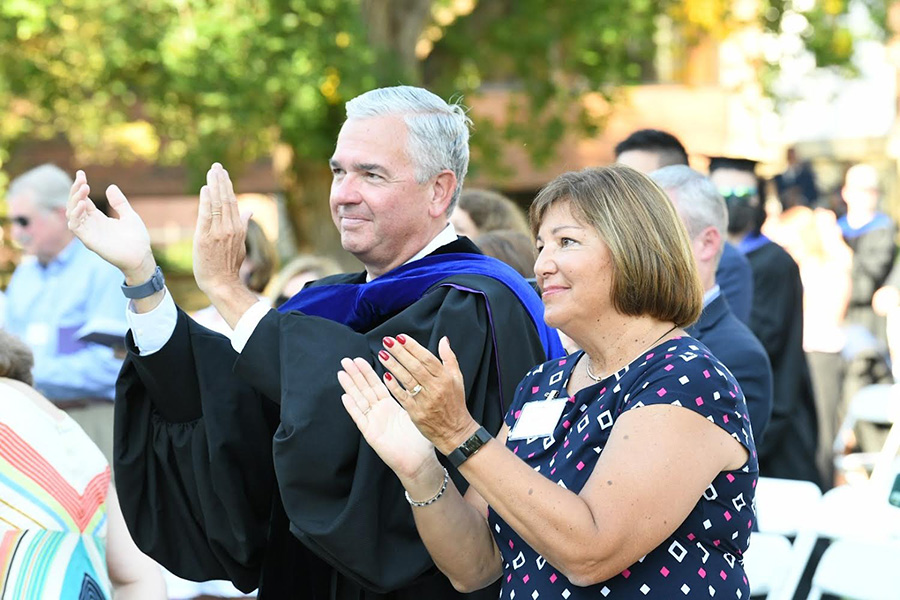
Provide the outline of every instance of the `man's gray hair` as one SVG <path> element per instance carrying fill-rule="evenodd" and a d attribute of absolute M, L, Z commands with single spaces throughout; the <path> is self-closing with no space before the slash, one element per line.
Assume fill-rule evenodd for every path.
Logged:
<path fill-rule="evenodd" d="M 650 177 L 677 202 L 679 212 L 683 217 L 689 236 L 693 239 L 709 226 L 715 227 L 724 240 L 727 234 L 728 215 L 726 205 L 723 198 L 709 178 L 687 166 L 681 165 L 672 165 L 651 172 Z"/>
<path fill-rule="evenodd" d="M 668 194 L 677 195 L 678 211 L 684 217 L 685 225 L 692 240 L 709 226 L 715 227 L 724 238 L 728 231 L 728 209 L 722 196 L 708 177 L 684 165 L 671 165 L 650 173 L 650 178 Z"/>
<path fill-rule="evenodd" d="M 458 102 L 447 103 L 438 96 L 424 89 L 410 86 L 398 86 L 371 90 L 347 102 L 346 113 L 348 119 L 396 115 L 402 117 L 407 127 L 408 135 L 406 152 L 415 165 L 417 183 L 423 183 L 447 168 L 456 174 L 457 184 L 447 211 L 448 216 L 456 206 L 468 168 L 469 154 L 469 129 L 471 121 L 466 114 L 466 108 Z"/>
<path fill-rule="evenodd" d="M 72 178 L 63 170 L 52 164 L 43 164 L 28 171 L 12 180 L 7 193 L 8 198 L 19 196 L 30 195 L 36 205 L 47 210 L 66 206 L 71 188 L 74 182 Z"/>

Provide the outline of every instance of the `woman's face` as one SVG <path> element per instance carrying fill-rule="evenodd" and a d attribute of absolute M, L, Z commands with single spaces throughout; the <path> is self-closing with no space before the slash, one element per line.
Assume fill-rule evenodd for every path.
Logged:
<path fill-rule="evenodd" d="M 592 226 L 584 224 L 574 217 L 568 201 L 559 201 L 552 205 L 545 213 L 538 232 L 537 241 L 538 256 L 534 268 L 538 284 L 542 292 L 546 323 L 576 337 L 581 328 L 595 326 L 600 316 L 614 309 L 611 300 L 611 291 L 613 271 L 612 257 L 607 246 Z"/>
<path fill-rule="evenodd" d="M 453 224 L 457 234 L 461 236 L 465 236 L 473 239 L 478 236 L 480 232 L 478 228 L 467 211 L 457 206 L 454 210 L 450 217 L 451 224 Z"/>

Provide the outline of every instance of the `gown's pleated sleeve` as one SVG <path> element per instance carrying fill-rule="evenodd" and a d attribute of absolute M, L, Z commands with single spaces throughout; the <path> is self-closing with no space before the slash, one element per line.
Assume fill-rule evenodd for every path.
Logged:
<path fill-rule="evenodd" d="M 270 440 L 277 424 L 277 406 L 231 372 L 237 355 L 226 338 L 195 323 L 179 310 L 175 333 L 158 353 L 139 357 L 129 334 L 130 351 L 117 382 L 115 442 L 115 475 L 121 506 L 130 530 L 140 548 L 178 576 L 194 580 L 227 579 L 243 590 L 252 590 L 258 585 L 259 571 L 265 548 L 275 482 Z"/>

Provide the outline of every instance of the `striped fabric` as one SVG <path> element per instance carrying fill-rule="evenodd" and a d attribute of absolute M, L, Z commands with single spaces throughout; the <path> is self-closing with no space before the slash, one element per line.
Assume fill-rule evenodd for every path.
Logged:
<path fill-rule="evenodd" d="M 86 600 L 108 600 L 111 596 L 105 554 L 107 521 L 106 514 L 106 497 L 110 481 L 110 469 L 102 454 L 75 422 L 62 412 L 45 410 L 15 388 L 0 380 L 0 599 L 35 600 L 54 598 Z"/>

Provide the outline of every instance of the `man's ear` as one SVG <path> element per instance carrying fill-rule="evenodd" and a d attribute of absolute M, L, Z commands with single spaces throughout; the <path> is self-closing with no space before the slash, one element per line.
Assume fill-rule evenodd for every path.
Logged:
<path fill-rule="evenodd" d="M 445 215 L 457 186 L 457 179 L 454 173 L 449 170 L 444 170 L 436 176 L 432 185 L 432 197 L 429 208 L 429 214 L 433 217 L 437 217 Z"/>
<path fill-rule="evenodd" d="M 709 262 L 715 259 L 722 247 L 724 241 L 719 231 L 713 226 L 709 226 L 704 229 L 701 232 L 695 239 L 699 243 L 695 244 L 696 248 L 698 261 Z"/>

